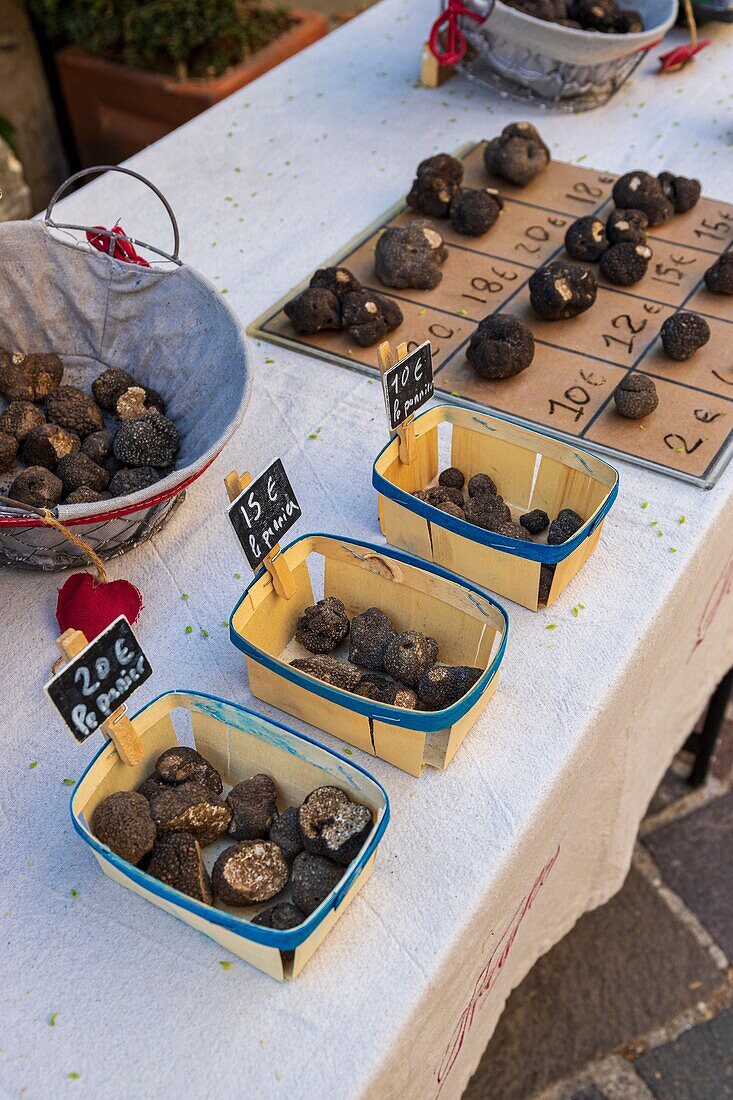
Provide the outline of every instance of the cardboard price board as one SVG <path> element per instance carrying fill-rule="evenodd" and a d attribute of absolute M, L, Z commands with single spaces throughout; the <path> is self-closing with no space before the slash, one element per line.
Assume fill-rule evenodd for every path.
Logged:
<path fill-rule="evenodd" d="M 257 570 L 282 537 L 301 516 L 301 509 L 280 458 L 276 459 L 264 473 L 247 485 L 231 504 L 227 512 L 251 568 Z"/>
<path fill-rule="evenodd" d="M 323 265 L 346 266 L 367 289 L 395 299 L 404 315 L 403 324 L 389 334 L 394 345 L 407 340 L 409 354 L 429 339 L 432 351 L 435 397 L 481 411 L 489 410 L 582 446 L 704 487 L 714 484 L 733 453 L 733 362 L 729 351 L 733 334 L 733 297 L 707 291 L 703 275 L 722 253 L 733 250 L 733 205 L 703 196 L 693 209 L 647 231 L 653 254 L 646 275 L 628 289 L 605 282 L 597 264 L 591 266 L 599 283 L 596 302 L 588 311 L 567 321 L 547 322 L 536 316 L 530 307 L 528 281 L 536 269 L 553 260 L 572 261 L 563 248 L 566 230 L 578 216 L 595 215 L 605 220 L 613 205 L 611 195 L 616 176 L 585 167 L 554 162 L 524 189 L 486 174 L 483 143 L 460 150 L 466 188 L 498 188 L 505 204 L 495 224 L 481 237 L 460 236 L 445 219 L 433 219 L 449 250 L 439 284 L 432 291 L 383 287 L 375 275 L 374 253 L 378 236 L 389 226 L 404 226 L 419 217 L 401 201 Z M 466 347 L 480 320 L 495 312 L 509 313 L 525 321 L 535 337 L 535 357 L 529 368 L 509 379 L 490 380 L 479 377 L 466 360 Z M 346 331 L 325 331 L 312 335 L 297 334 L 282 307 L 305 287 L 312 272 L 250 327 L 252 335 L 376 376 L 375 347 L 360 348 Z M 682 308 L 705 316 L 711 331 L 710 342 L 684 363 L 671 361 L 661 348 L 660 329 L 666 319 Z M 619 383 L 637 371 L 654 379 L 660 406 L 642 421 L 626 420 L 616 413 L 613 394 Z"/>
<path fill-rule="evenodd" d="M 45 691 L 77 740 L 81 742 L 93 733 L 117 711 L 140 685 L 152 675 L 152 668 L 126 618 L 122 614 L 104 631 L 71 660 L 45 686 Z"/>
<path fill-rule="evenodd" d="M 432 362 L 430 342 L 426 341 L 400 361 L 385 371 L 382 376 L 383 387 L 390 429 L 395 431 L 420 409 L 432 397 L 434 392 Z"/>

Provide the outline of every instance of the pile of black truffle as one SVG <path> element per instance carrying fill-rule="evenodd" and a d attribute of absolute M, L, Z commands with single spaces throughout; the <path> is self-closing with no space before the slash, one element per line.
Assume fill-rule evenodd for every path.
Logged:
<path fill-rule="evenodd" d="M 335 597 L 327 597 L 306 609 L 298 623 L 295 640 L 316 656 L 295 659 L 290 662 L 292 666 L 333 686 L 381 703 L 406 709 L 438 710 L 452 705 L 473 687 L 483 673 L 480 668 L 438 664 L 439 648 L 436 640 L 417 631 L 398 632 L 387 615 L 376 607 L 369 608 L 349 620 L 343 602 Z M 349 636 L 348 661 L 331 655 Z"/>
<path fill-rule="evenodd" d="M 555 23 L 566 27 L 609 34 L 619 34 L 640 33 L 645 29 L 642 17 L 638 11 L 619 7 L 614 0 L 562 0 L 503 0 L 507 5 L 543 21 Z"/>
<path fill-rule="evenodd" d="M 535 509 L 520 515 L 518 521 L 513 520 L 510 507 L 499 493 L 493 479 L 486 472 L 472 475 L 466 487 L 464 472 L 454 466 L 440 472 L 437 485 L 411 494 L 442 512 L 492 532 L 521 541 L 532 541 L 547 532 L 545 541 L 549 545 L 560 545 L 575 535 L 585 522 L 577 512 L 568 508 L 562 509 L 552 522 L 544 510 Z M 546 602 L 554 574 L 555 566 L 542 564 L 540 572 L 540 602 Z M 467 491 L 467 498 L 463 495 L 464 486 Z"/>
<path fill-rule="evenodd" d="M 398 305 L 392 300 L 365 289 L 351 272 L 343 267 L 330 267 L 316 270 L 307 288 L 285 305 L 284 312 L 298 333 L 309 335 L 328 330 L 347 331 L 359 346 L 370 346 L 382 339 L 402 323 L 403 315 Z"/>
<path fill-rule="evenodd" d="M 138 791 L 120 791 L 105 798 L 94 811 L 91 824 L 93 834 L 116 854 L 147 871 L 153 877 L 208 905 L 218 902 L 230 907 L 249 907 L 273 900 L 290 886 L 290 901 L 283 898 L 253 917 L 254 924 L 280 930 L 296 927 L 311 915 L 341 879 L 347 866 L 359 853 L 373 826 L 371 809 L 353 801 L 340 788 L 326 785 L 311 792 L 300 806 L 278 810 L 278 791 L 271 776 L 259 773 L 237 784 L 224 797 L 222 775 L 195 749 L 179 745 L 164 752 Z M 235 841 L 219 853 L 210 876 L 201 849 L 230 837 Z"/>
<path fill-rule="evenodd" d="M 48 508 L 61 504 L 96 503 L 135 492 L 156 483 L 172 467 L 181 442 L 175 424 L 167 417 L 164 399 L 153 389 L 139 385 L 129 373 L 119 368 L 106 369 L 92 384 L 92 396 L 75 385 L 62 385 L 64 366 L 58 354 L 13 353 L 0 349 L 0 393 L 8 402 L 0 417 L 0 472 L 9 471 L 19 456 L 26 466 L 13 480 L 7 494 L 19 503 Z"/>

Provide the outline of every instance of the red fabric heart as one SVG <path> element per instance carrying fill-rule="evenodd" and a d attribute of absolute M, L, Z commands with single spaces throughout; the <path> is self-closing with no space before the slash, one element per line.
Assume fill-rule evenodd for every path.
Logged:
<path fill-rule="evenodd" d="M 670 72 L 679 70 L 698 53 L 712 43 L 712 39 L 705 39 L 697 42 L 679 46 L 659 57 L 662 72 Z"/>
<path fill-rule="evenodd" d="M 56 613 L 58 623 L 62 632 L 70 628 L 81 630 L 90 642 L 123 613 L 132 626 L 138 618 L 143 606 L 142 594 L 131 582 L 122 579 L 101 583 L 87 571 L 71 575 L 59 590 Z"/>

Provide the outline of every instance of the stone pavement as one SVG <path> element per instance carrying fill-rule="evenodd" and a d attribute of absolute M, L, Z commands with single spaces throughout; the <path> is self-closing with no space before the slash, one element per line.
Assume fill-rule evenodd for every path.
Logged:
<path fill-rule="evenodd" d="M 710 777 L 703 787 L 693 791 L 686 782 L 691 760 L 689 752 L 681 751 L 656 792 L 640 831 L 632 867 L 622 890 L 604 906 L 584 916 L 566 938 L 543 957 L 512 996 L 462 1100 L 733 1100 L 733 950 L 733 708 L 731 704 Z"/>

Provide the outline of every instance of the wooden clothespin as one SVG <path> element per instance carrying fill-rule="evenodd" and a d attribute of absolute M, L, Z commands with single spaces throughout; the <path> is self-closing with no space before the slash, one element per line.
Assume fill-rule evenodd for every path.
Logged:
<path fill-rule="evenodd" d="M 421 72 L 421 82 L 424 87 L 431 88 L 438 88 L 455 74 L 455 66 L 440 62 L 431 49 L 429 42 L 425 42 L 422 49 Z"/>
<path fill-rule="evenodd" d="M 120 758 L 126 765 L 136 765 L 144 759 L 145 753 L 143 744 L 132 722 L 128 716 L 126 705 L 124 704 L 119 707 L 102 723 L 100 728 L 107 737 L 112 740 Z M 73 660 L 88 644 L 87 636 L 80 630 L 69 628 L 57 640 L 57 645 L 65 661 Z"/>
<path fill-rule="evenodd" d="M 409 465 L 417 458 L 417 449 L 414 422 L 414 416 L 410 415 L 401 426 L 390 433 L 392 438 L 396 435 L 399 439 L 399 458 L 404 464 Z M 393 366 L 408 354 L 408 346 L 406 342 L 399 343 L 394 357 L 389 341 L 385 341 L 378 346 L 378 360 L 380 373 L 383 377 L 386 370 Z"/>
<path fill-rule="evenodd" d="M 267 555 L 263 558 L 262 562 L 271 576 L 274 589 L 279 596 L 287 600 L 291 599 L 296 591 L 296 586 L 288 563 L 281 551 L 280 543 L 277 543 Z M 248 472 L 240 474 L 232 470 L 225 479 L 225 485 L 229 499 L 233 503 L 252 481 L 252 475 Z"/>

